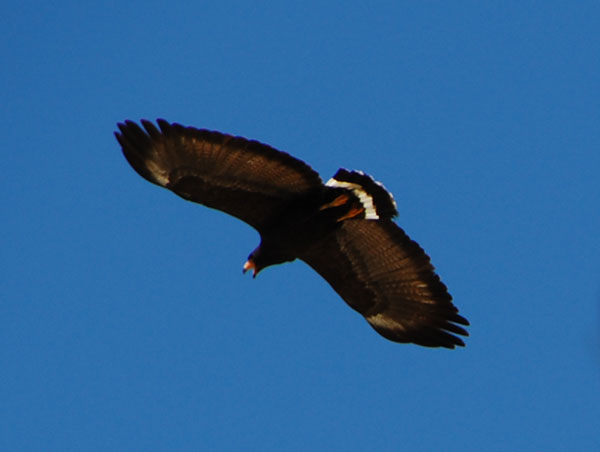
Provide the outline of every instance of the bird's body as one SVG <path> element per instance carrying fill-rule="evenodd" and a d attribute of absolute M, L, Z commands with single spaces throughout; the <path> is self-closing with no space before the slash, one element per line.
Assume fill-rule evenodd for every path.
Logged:
<path fill-rule="evenodd" d="M 267 266 L 302 259 L 318 272 L 351 307 L 363 315 L 373 328 L 389 340 L 450 348 L 465 344 L 454 334 L 469 335 L 460 325 L 469 325 L 453 304 L 445 286 L 440 280 L 424 251 L 395 224 L 393 219 L 397 214 L 396 205 L 390 193 L 380 184 L 361 172 L 341 169 L 324 185 L 317 173 L 303 162 L 287 154 L 260 143 L 211 131 L 197 129 L 157 120 L 160 130 L 148 121 L 142 121 L 143 129 L 130 120 L 120 125 L 116 136 L 128 161 L 141 176 L 158 185 L 168 188 L 183 198 L 226 212 L 243 220 L 259 231 L 262 240 L 244 266 L 244 271 L 252 269 L 255 275 Z"/>
<path fill-rule="evenodd" d="M 259 269 L 272 265 L 292 261 L 303 256 L 313 248 L 318 240 L 326 238 L 340 227 L 340 218 L 347 214 L 351 206 L 346 203 L 339 205 L 331 205 L 337 198 L 345 196 L 340 190 L 332 190 L 324 186 L 292 201 L 266 224 L 261 235 L 261 243 L 249 258 L 257 263 Z"/>

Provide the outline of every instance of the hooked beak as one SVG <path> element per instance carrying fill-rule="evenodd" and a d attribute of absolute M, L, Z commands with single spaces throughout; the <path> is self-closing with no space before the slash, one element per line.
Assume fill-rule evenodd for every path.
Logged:
<path fill-rule="evenodd" d="M 255 278 L 258 272 L 257 271 L 255 263 L 250 259 L 248 259 L 245 263 L 242 271 L 244 275 L 248 270 L 253 270 L 253 278 Z"/>

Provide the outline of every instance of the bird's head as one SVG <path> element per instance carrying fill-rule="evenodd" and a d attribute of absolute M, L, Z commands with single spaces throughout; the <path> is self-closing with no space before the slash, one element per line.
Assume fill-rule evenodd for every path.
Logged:
<path fill-rule="evenodd" d="M 256 264 L 254 261 L 250 256 L 247 261 L 244 263 L 242 271 L 244 275 L 248 270 L 253 270 L 253 278 L 255 278 L 259 272 L 259 268 L 258 270 Z"/>
<path fill-rule="evenodd" d="M 261 241 L 261 243 L 249 256 L 243 267 L 243 271 L 244 275 L 248 270 L 253 270 L 253 277 L 255 278 L 258 274 L 261 271 L 265 268 L 271 266 L 294 260 L 294 256 L 289 256 L 291 255 L 281 253 L 280 248 L 278 245 L 273 246 L 271 241 L 266 244 Z"/>
<path fill-rule="evenodd" d="M 243 274 L 250 270 L 254 271 L 253 272 L 253 278 L 255 278 L 262 269 L 266 266 L 262 261 L 262 255 L 260 251 L 260 247 L 252 252 L 243 266 Z"/>

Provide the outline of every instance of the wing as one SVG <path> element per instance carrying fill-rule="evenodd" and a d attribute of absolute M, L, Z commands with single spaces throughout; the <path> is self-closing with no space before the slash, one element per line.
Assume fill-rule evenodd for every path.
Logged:
<path fill-rule="evenodd" d="M 468 325 L 468 321 L 459 315 L 445 286 L 434 271 L 429 258 L 416 242 L 412 241 L 393 221 L 387 219 L 378 221 L 356 219 L 342 222 L 338 229 L 318 242 L 300 257 L 322 276 L 351 307 L 363 315 L 374 329 L 388 339 L 398 342 L 412 342 L 424 346 L 453 348 L 458 345 L 463 346 L 463 341 L 453 334 L 468 336 L 467 332 L 457 324 Z"/>
<path fill-rule="evenodd" d="M 210 131 L 170 123 L 159 119 L 157 128 L 150 121 L 142 120 L 143 129 L 131 120 L 118 125 L 119 131 L 115 135 L 123 150 L 124 155 L 133 168 L 148 181 L 167 188 L 184 198 L 228 213 L 250 224 L 260 232 L 264 225 L 290 200 L 322 187 L 322 182 L 318 174 L 303 162 L 285 153 L 258 142 Z"/>

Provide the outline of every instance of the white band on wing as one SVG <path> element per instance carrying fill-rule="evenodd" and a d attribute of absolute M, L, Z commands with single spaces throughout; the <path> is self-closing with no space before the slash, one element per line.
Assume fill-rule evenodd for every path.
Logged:
<path fill-rule="evenodd" d="M 358 197 L 365 210 L 365 219 L 374 220 L 380 219 L 379 217 L 373 203 L 373 199 L 360 185 L 352 183 L 341 181 L 332 178 L 324 185 L 331 187 L 336 187 L 348 189 L 352 191 L 354 195 Z"/>

